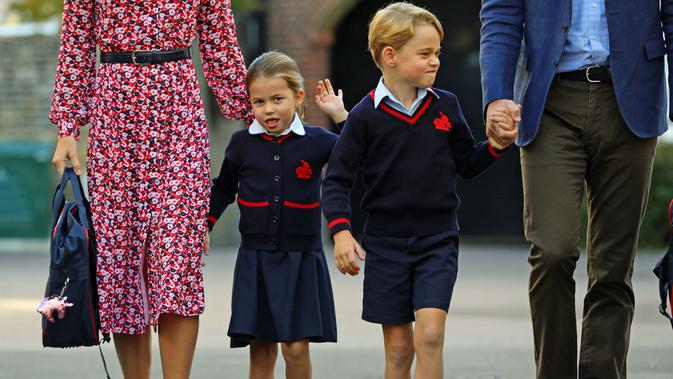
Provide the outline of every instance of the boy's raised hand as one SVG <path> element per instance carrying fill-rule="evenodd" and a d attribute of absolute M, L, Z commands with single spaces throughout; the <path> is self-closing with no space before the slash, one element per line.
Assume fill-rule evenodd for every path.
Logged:
<path fill-rule="evenodd" d="M 513 144 L 518 135 L 518 129 L 515 118 L 519 115 L 512 115 L 511 110 L 505 107 L 501 107 L 493 111 L 489 117 L 491 127 L 498 130 L 493 130 L 487 131 L 487 133 L 489 144 L 494 147 L 501 150 L 506 148 Z"/>
<path fill-rule="evenodd" d="M 343 102 L 343 92 L 340 88 L 336 94 L 329 79 L 319 80 L 316 90 L 315 101 L 319 108 L 331 118 L 337 124 L 345 121 L 348 115 Z"/>
<path fill-rule="evenodd" d="M 355 259 L 356 253 L 360 260 L 365 260 L 365 253 L 361 246 L 355 240 L 349 230 L 343 230 L 334 234 L 334 239 L 335 243 L 334 252 L 335 261 L 338 269 L 342 274 L 349 274 L 354 276 L 359 274 L 360 268 Z"/>

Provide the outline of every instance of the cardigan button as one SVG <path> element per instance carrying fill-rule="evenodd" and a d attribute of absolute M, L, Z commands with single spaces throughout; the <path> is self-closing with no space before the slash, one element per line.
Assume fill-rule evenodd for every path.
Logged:
<path fill-rule="evenodd" d="M 278 203 L 280 199 L 279 196 L 274 196 L 273 201 L 277 203 L 277 201 Z"/>
<path fill-rule="evenodd" d="M 278 182 L 280 180 L 280 176 L 278 175 L 277 174 L 274 178 L 274 181 Z"/>
<path fill-rule="evenodd" d="M 273 159 L 275 160 L 273 161 L 278 161 L 280 160 L 280 156 L 278 155 L 274 155 Z"/>
<path fill-rule="evenodd" d="M 273 217 L 272 220 L 273 223 L 277 223 L 278 221 L 278 217 Z"/>

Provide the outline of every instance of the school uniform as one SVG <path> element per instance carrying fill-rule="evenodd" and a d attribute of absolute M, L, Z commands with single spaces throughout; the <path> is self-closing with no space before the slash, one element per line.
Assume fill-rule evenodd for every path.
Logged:
<path fill-rule="evenodd" d="M 232 301 L 232 314 L 228 332 L 232 347 L 246 347 L 254 338 L 268 342 L 283 342 L 307 339 L 312 342 L 336 342 L 336 326 L 333 296 L 327 264 L 322 247 L 321 234 L 320 190 L 322 170 L 329 158 L 338 136 L 320 127 L 304 126 L 296 114 L 291 126 L 280 135 L 269 135 L 258 122 L 254 121 L 248 129 L 234 133 L 226 150 L 220 174 L 213 182 L 208 222 L 211 230 L 227 206 L 236 200 L 240 210 L 239 228 L 241 235 L 241 243 L 235 268 Z"/>
<path fill-rule="evenodd" d="M 367 188 L 360 207 L 368 213 L 362 245 L 367 252 L 364 281 L 363 319 L 374 323 L 389 324 L 412 322 L 416 310 L 429 307 L 448 310 L 457 273 L 458 235 L 456 177 L 472 178 L 487 169 L 504 151 L 495 149 L 485 141 L 476 143 L 467 125 L 455 94 L 435 88 L 419 89 L 417 98 L 408 110 L 381 82 L 353 108 L 331 156 L 323 186 L 323 210 L 332 234 L 350 228 L 350 203 L 349 192 L 358 169 L 362 168 L 362 176 Z"/>

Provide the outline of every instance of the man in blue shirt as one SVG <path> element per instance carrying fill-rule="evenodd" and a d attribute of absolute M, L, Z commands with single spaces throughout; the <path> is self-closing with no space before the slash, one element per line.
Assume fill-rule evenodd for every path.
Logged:
<path fill-rule="evenodd" d="M 629 335 L 635 303 L 631 280 L 640 224 L 648 197 L 656 139 L 667 130 L 667 101 L 664 57 L 673 45 L 673 0 L 610 1 L 606 0 L 483 0 L 481 15 L 482 27 L 480 56 L 483 96 L 488 136 L 497 140 L 499 132 L 493 126 L 491 115 L 496 109 L 505 108 L 520 122 L 517 143 L 520 147 L 524 197 L 524 221 L 526 236 L 531 245 L 529 260 L 532 268 L 529 289 L 534 335 L 537 378 L 585 378 L 625 378 Z M 589 226 L 587 244 L 589 287 L 585 295 L 578 370 L 574 271 L 579 257 L 580 211 L 586 188 Z"/>

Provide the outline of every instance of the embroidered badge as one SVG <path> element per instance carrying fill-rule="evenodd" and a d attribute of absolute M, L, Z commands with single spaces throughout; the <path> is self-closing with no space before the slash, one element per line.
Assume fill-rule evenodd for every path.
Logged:
<path fill-rule="evenodd" d="M 301 166 L 297 167 L 295 171 L 298 179 L 310 179 L 312 175 L 312 170 L 309 163 L 303 160 L 301 160 Z"/>
<path fill-rule="evenodd" d="M 444 113 L 440 112 L 440 117 L 434 119 L 434 125 L 436 129 L 445 131 L 449 131 L 452 129 L 452 125 L 448 117 Z"/>

